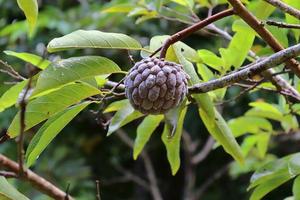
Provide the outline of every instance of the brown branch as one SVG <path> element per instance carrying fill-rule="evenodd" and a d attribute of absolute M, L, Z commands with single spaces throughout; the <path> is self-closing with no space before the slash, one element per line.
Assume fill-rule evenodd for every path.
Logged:
<path fill-rule="evenodd" d="M 201 150 L 201 151 L 197 153 L 197 154 L 192 157 L 192 163 L 196 165 L 197 164 L 198 164 L 206 158 L 211 151 L 213 147 L 213 146 L 215 143 L 214 139 L 210 136 L 207 140 L 204 146 Z"/>
<path fill-rule="evenodd" d="M 266 43 L 276 52 L 283 50 L 284 48 L 268 30 L 264 28 L 256 17 L 246 9 L 246 7 L 242 4 L 240 0 L 228 0 L 228 1 L 232 6 L 236 14 L 242 18 L 251 28 L 255 30 Z M 300 76 L 300 66 L 298 62 L 294 59 L 291 59 L 286 61 L 286 63 L 287 67 L 291 69 L 299 78 Z"/>
<path fill-rule="evenodd" d="M 228 86 L 238 82 L 242 80 L 245 80 L 254 76 L 261 73 L 267 69 L 274 67 L 284 62 L 289 59 L 293 58 L 300 54 L 300 44 L 299 44 L 276 53 L 265 59 L 261 60 L 261 61 L 254 64 L 249 67 L 236 72 L 217 79 L 195 85 L 189 88 L 189 93 L 203 93 Z"/>
<path fill-rule="evenodd" d="M 21 179 L 26 181 L 28 182 L 34 187 L 38 190 L 57 200 L 64 200 L 66 195 L 66 193 L 61 190 L 51 183 L 43 178 L 32 171 L 28 169 L 24 175 L 25 176 L 20 177 Z M 0 155 L 0 166 L 8 169 L 16 174 L 19 174 L 20 168 L 18 164 L 1 154 Z M 69 200 L 72 200 L 73 198 L 69 196 Z"/>
<path fill-rule="evenodd" d="M 279 22 L 271 20 L 269 20 L 261 22 L 262 25 L 265 25 L 266 24 L 270 26 L 275 26 L 279 28 L 283 28 L 294 29 L 300 29 L 300 25 L 298 24 L 291 24 L 283 22 Z"/>
<path fill-rule="evenodd" d="M 16 173 L 7 171 L 0 171 L 0 176 L 4 176 L 6 178 L 17 178 L 18 176 Z"/>
<path fill-rule="evenodd" d="M 216 21 L 217 21 L 226 17 L 234 14 L 233 10 L 232 9 L 228 9 L 228 10 L 223 11 L 209 17 L 191 26 L 176 33 L 168 38 L 165 42 L 162 47 L 156 50 L 150 57 L 154 55 L 161 50 L 160 57 L 161 58 L 165 58 L 166 53 L 168 48 L 173 44 L 176 42 L 181 40 L 193 33 L 197 31 L 202 28 L 206 27 L 207 25 L 211 24 Z"/>
<path fill-rule="evenodd" d="M 284 12 L 289 14 L 299 19 L 300 21 L 300 11 L 290 6 L 279 0 L 263 0 L 270 4 L 276 7 Z"/>
<path fill-rule="evenodd" d="M 6 69 L 7 70 L 1 69 L 0 68 L 0 72 L 8 74 L 10 76 L 15 79 L 20 80 L 21 80 L 21 81 L 26 79 L 22 76 L 16 71 L 15 71 L 13 67 L 6 62 L 5 62 L 1 60 L 0 59 L 0 64 L 2 64 Z"/>

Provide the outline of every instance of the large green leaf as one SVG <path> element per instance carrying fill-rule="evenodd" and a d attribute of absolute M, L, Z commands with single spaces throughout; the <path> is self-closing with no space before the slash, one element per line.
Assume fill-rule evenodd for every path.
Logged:
<path fill-rule="evenodd" d="M 163 115 L 150 115 L 146 117 L 145 118 L 142 123 L 141 122 L 137 129 L 137 134 L 134 145 L 133 154 L 134 159 L 137 159 L 138 155 L 139 155 L 150 138 L 151 135 L 158 126 L 163 118 Z"/>
<path fill-rule="evenodd" d="M 47 121 L 39 130 L 35 135 L 31 141 L 27 149 L 26 154 L 26 163 L 28 167 L 35 163 L 35 162 L 44 149 L 45 149 L 56 136 L 74 117 L 87 106 L 92 102 L 83 102 L 85 103 L 78 104 L 56 114 L 47 120 Z"/>
<path fill-rule="evenodd" d="M 88 30 L 90 31 L 82 30 L 78 30 L 76 31 L 61 37 L 51 40 L 48 45 L 47 48 L 49 52 L 53 52 L 66 50 L 71 49 L 96 48 L 122 49 L 138 50 L 142 49 L 140 43 L 136 40 L 124 34 L 118 33 L 113 33 L 103 32 L 95 30 Z"/>
<path fill-rule="evenodd" d="M 37 0 L 17 0 L 17 2 L 20 8 L 21 8 L 25 15 L 28 23 L 29 25 L 29 33 L 31 36 L 35 28 L 37 22 L 38 14 L 38 5 Z"/>
<path fill-rule="evenodd" d="M 75 57 L 66 59 L 53 63 L 43 71 L 41 73 L 37 81 L 35 89 L 32 96 L 50 89 L 56 88 L 65 84 L 79 80 L 100 75 L 113 73 L 121 71 L 117 64 L 110 60 L 104 57 L 96 56 L 84 56 L 80 57 Z"/>
<path fill-rule="evenodd" d="M 230 154 L 235 160 L 241 163 L 245 162 L 244 161 L 243 154 L 240 147 L 236 141 L 232 133 L 227 124 L 221 115 L 215 110 L 215 118 L 211 118 L 202 108 L 199 108 L 199 113 L 203 122 L 211 135 L 213 136 L 215 140 L 221 144 L 226 152 Z"/>
<path fill-rule="evenodd" d="M 3 200 L 30 200 L 27 197 L 22 194 L 11 185 L 8 182 L 3 176 L 0 176 L 0 199 Z"/>
<path fill-rule="evenodd" d="M 177 111 L 178 119 L 176 129 L 174 136 L 170 137 L 174 125 L 172 123 L 172 125 L 167 122 L 165 124 L 163 133 L 161 137 L 167 151 L 167 157 L 171 168 L 172 174 L 173 175 L 175 175 L 179 169 L 180 165 L 180 144 L 183 126 L 185 116 L 187 109 L 188 108 L 184 105 L 183 105 L 177 108 L 176 107 Z"/>
<path fill-rule="evenodd" d="M 41 57 L 34 54 L 29 53 L 25 52 L 20 52 L 8 51 L 4 51 L 4 53 L 8 55 L 13 56 L 31 64 L 41 69 L 45 69 L 47 67 L 51 64 L 51 62 Z"/>
<path fill-rule="evenodd" d="M 10 88 L 1 96 L 0 101 L 0 112 L 4 111 L 5 109 L 10 107 L 17 103 L 17 101 L 19 97 L 19 95 L 23 89 L 27 84 L 27 82 L 29 81 L 25 80 L 19 83 L 18 83 Z"/>
<path fill-rule="evenodd" d="M 115 131 L 125 125 L 134 120 L 143 116 L 143 114 L 135 110 L 130 104 L 128 100 L 126 100 L 126 104 L 125 102 L 120 109 L 116 112 L 111 120 L 111 123 L 110 123 L 107 135 L 109 136 L 110 135 Z"/>
<path fill-rule="evenodd" d="M 282 113 L 273 105 L 266 102 L 262 102 L 258 101 L 256 102 L 252 102 L 248 104 L 253 107 L 253 108 L 247 111 L 245 115 L 250 116 L 260 117 L 272 119 L 278 121 L 284 120 L 283 119 L 284 117 Z"/>
<path fill-rule="evenodd" d="M 81 101 L 81 100 L 94 95 L 99 94 L 99 90 L 87 84 L 83 83 L 77 83 L 75 84 L 70 84 L 48 94 L 35 99 L 29 102 L 26 108 L 25 121 L 25 126 L 27 130 L 41 122 L 47 119 L 58 112 L 62 111 L 68 107 Z M 8 135 L 11 137 L 15 137 L 19 134 L 20 126 L 20 112 L 18 112 L 11 124 L 8 130 Z"/>

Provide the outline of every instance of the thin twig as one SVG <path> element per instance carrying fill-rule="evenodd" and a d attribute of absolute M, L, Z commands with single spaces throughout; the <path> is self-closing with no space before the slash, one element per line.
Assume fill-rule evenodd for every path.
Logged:
<path fill-rule="evenodd" d="M 0 171 L 0 176 L 4 176 L 6 178 L 17 178 L 18 176 L 16 173 L 7 171 Z"/>
<path fill-rule="evenodd" d="M 223 11 L 209 17 L 183 30 L 176 33 L 168 38 L 165 42 L 161 48 L 160 57 L 161 58 L 165 58 L 166 53 L 168 48 L 173 44 L 176 42 L 181 40 L 193 33 L 206 26 L 214 22 L 234 14 L 233 9 L 229 9 L 224 11 Z M 150 57 L 156 54 L 159 50 L 156 50 Z"/>
<path fill-rule="evenodd" d="M 6 62 L 5 62 L 0 59 L 0 62 L 6 69 L 7 70 L 1 69 L 0 72 L 5 73 L 9 75 L 13 78 L 19 80 L 24 80 L 26 79 L 22 76 L 16 71 L 15 71 L 13 67 Z"/>
<path fill-rule="evenodd" d="M 290 6 L 279 0 L 263 0 L 270 4 L 276 7 L 284 12 L 289 14 L 299 19 L 300 21 L 300 11 Z"/>
<path fill-rule="evenodd" d="M 197 164 L 198 164 L 206 158 L 211 151 L 213 147 L 213 146 L 215 143 L 214 139 L 210 136 L 209 137 L 200 152 L 199 152 L 195 155 L 192 157 L 192 163 L 196 165 Z"/>
<path fill-rule="evenodd" d="M 264 25 L 266 24 L 270 26 L 275 26 L 279 28 L 297 29 L 300 29 L 300 25 L 298 24 L 291 24 L 283 22 L 279 22 L 271 20 L 266 20 L 268 21 L 262 21 L 261 24 Z"/>
<path fill-rule="evenodd" d="M 57 200 L 64 200 L 66 195 L 66 193 L 58 188 L 54 185 L 29 169 L 27 169 L 26 173 L 21 177 L 20 178 L 30 183 L 34 187 L 38 190 Z M 19 174 L 20 169 L 18 163 L 15 162 L 4 156 L 5 155 L 0 154 L 0 166 L 6 168 L 12 172 L 16 173 L 14 174 Z M 69 196 L 69 200 L 73 200 L 73 198 Z"/>

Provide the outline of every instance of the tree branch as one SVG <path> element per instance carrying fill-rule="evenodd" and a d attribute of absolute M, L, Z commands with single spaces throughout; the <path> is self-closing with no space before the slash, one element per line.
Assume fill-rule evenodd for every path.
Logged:
<path fill-rule="evenodd" d="M 289 59 L 293 58 L 300 54 L 300 44 L 299 44 L 276 53 L 265 59 L 256 63 L 249 67 L 223 77 L 213 80 L 195 85 L 189 88 L 189 93 L 203 93 L 228 86 L 251 77 L 253 76 L 261 73 L 267 69 L 274 67 L 284 62 Z"/>
<path fill-rule="evenodd" d="M 286 4 L 281 1 L 277 0 L 263 0 L 266 2 L 276 7 L 284 12 L 285 12 L 299 19 L 300 21 L 300 11 Z"/>
<path fill-rule="evenodd" d="M 31 185 L 40 191 L 57 200 L 65 200 L 66 194 L 66 193 L 58 188 L 54 185 L 38 175 L 32 171 L 28 169 L 21 178 L 21 179 L 31 183 Z M 0 166 L 4 167 L 8 169 L 12 172 L 16 174 L 19 174 L 20 168 L 18 164 L 1 154 L 0 155 Z M 69 196 L 69 200 L 72 200 L 73 198 Z"/>
<path fill-rule="evenodd" d="M 161 50 L 160 57 L 161 58 L 165 58 L 166 53 L 168 48 L 173 44 L 176 42 L 181 40 L 198 30 L 205 27 L 206 26 L 213 23 L 213 22 L 217 21 L 226 17 L 234 14 L 233 10 L 232 9 L 228 9 L 228 10 L 223 11 L 209 17 L 187 28 L 180 31 L 169 37 L 165 42 L 162 47 L 156 50 L 150 57 L 154 55 L 159 51 Z"/>
<path fill-rule="evenodd" d="M 255 30 L 266 43 L 276 52 L 283 50 L 284 48 L 273 36 L 268 30 L 264 28 L 256 17 L 246 9 L 246 7 L 242 4 L 240 0 L 228 0 L 228 1 L 232 6 L 236 14 L 242 18 L 251 28 Z M 291 69 L 299 78 L 300 76 L 300 66 L 298 62 L 294 59 L 291 59 L 286 61 L 287 67 Z"/>

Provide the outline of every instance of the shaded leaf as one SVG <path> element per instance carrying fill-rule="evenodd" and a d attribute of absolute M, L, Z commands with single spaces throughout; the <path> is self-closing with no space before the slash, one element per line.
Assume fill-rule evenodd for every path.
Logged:
<path fill-rule="evenodd" d="M 94 30 L 87 31 L 83 30 L 78 30 L 76 31 L 61 37 L 51 40 L 48 45 L 47 48 L 49 52 L 53 52 L 66 50 L 71 49 L 96 48 L 122 49 L 138 50 L 142 49 L 140 43 L 134 39 L 124 34 L 118 33 L 111 33 Z"/>
<path fill-rule="evenodd" d="M 53 63 L 43 71 L 41 73 L 37 81 L 35 90 L 32 95 L 36 95 L 47 90 L 56 88 L 65 84 L 75 81 L 99 75 L 114 73 L 121 71 L 119 67 L 112 61 L 104 57 L 96 56 L 83 56 L 81 57 L 75 57 L 66 59 Z"/>
<path fill-rule="evenodd" d="M 162 140 L 166 148 L 167 152 L 167 157 L 172 171 L 172 175 L 175 175 L 179 169 L 180 165 L 180 144 L 183 126 L 185 116 L 187 108 L 185 105 L 178 107 L 178 119 L 176 129 L 174 136 L 170 138 L 169 136 L 171 135 L 172 127 L 167 123 L 165 123 L 164 130 L 162 136 Z"/>
<path fill-rule="evenodd" d="M 300 176 L 299 176 L 294 180 L 293 187 L 293 192 L 294 200 L 300 200 Z"/>
<path fill-rule="evenodd" d="M 122 107 L 115 113 L 111 120 L 111 122 L 109 126 L 107 136 L 111 135 L 114 131 L 134 120 L 143 116 L 143 114 L 135 110 L 130 104 L 128 100 L 126 100 L 126 104 L 125 102 Z"/>
<path fill-rule="evenodd" d="M 133 158 L 136 160 L 138 156 L 142 151 L 145 145 L 148 141 L 150 138 L 150 137 L 154 131 L 158 126 L 163 118 L 163 115 L 148 115 L 150 116 L 146 116 L 144 120 L 139 125 L 137 129 L 137 134 L 134 145 L 133 154 Z"/>
<path fill-rule="evenodd" d="M 39 156 L 50 143 L 63 128 L 81 111 L 92 102 L 83 102 L 85 103 L 78 104 L 56 114 L 47 120 L 47 121 L 38 131 L 34 136 L 31 141 L 26 151 L 26 163 L 27 167 L 29 167 L 33 164 L 35 163 Z"/>
<path fill-rule="evenodd" d="M 29 102 L 26 108 L 25 119 L 25 126 L 27 130 L 57 113 L 76 103 L 80 102 L 81 100 L 94 95 L 99 94 L 99 90 L 87 84 L 82 83 L 73 84 L 67 85 L 61 88 L 46 95 L 37 98 Z M 7 131 L 10 137 L 15 137 L 19 134 L 20 126 L 20 112 L 18 112 Z"/>
<path fill-rule="evenodd" d="M 0 176 L 0 199 L 3 200 L 30 200 L 22 194 L 17 190 L 2 176 Z"/>

